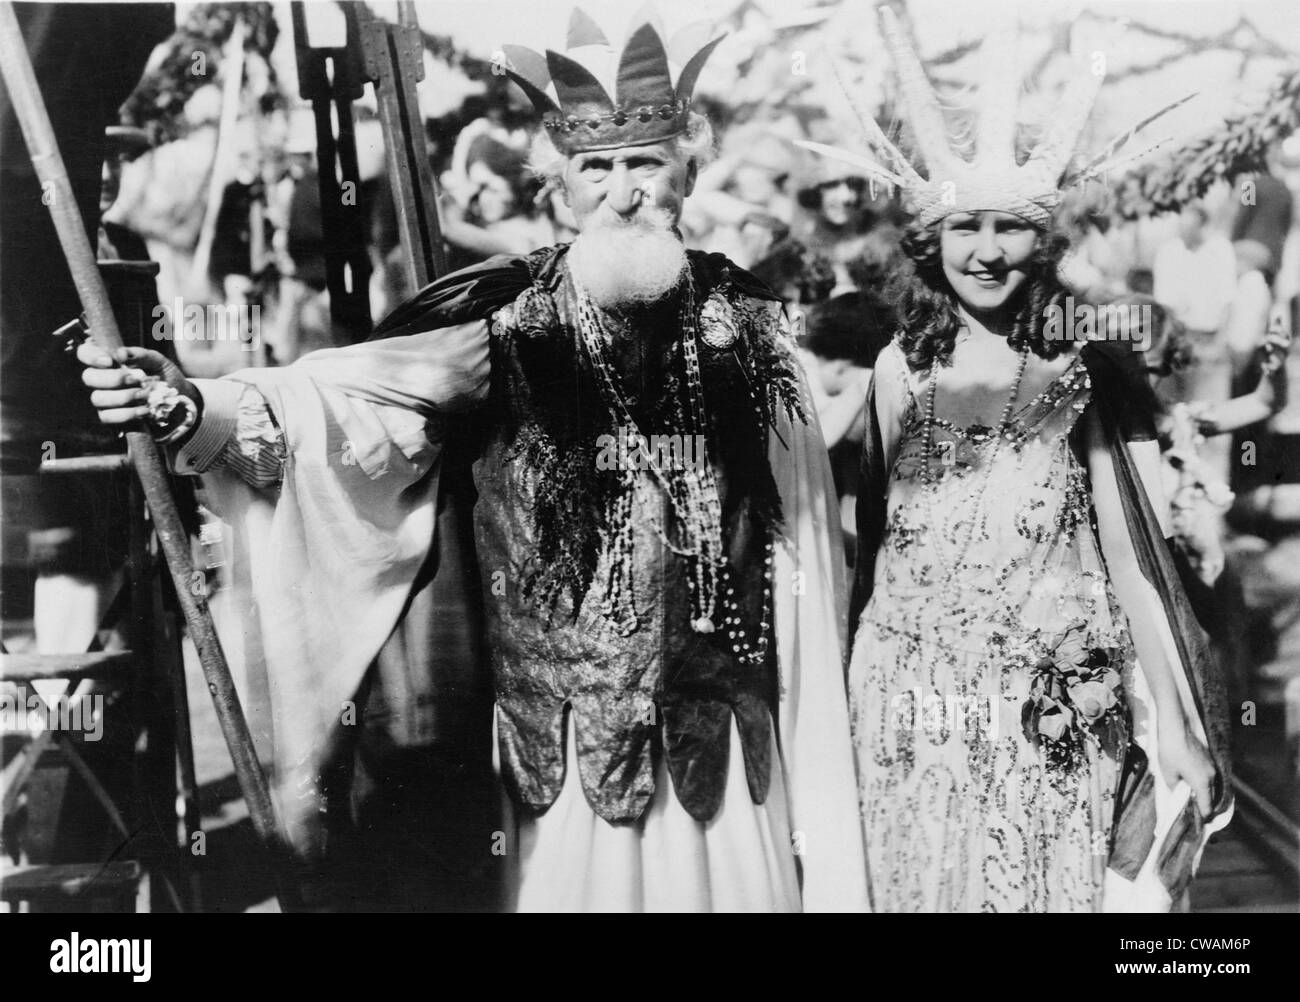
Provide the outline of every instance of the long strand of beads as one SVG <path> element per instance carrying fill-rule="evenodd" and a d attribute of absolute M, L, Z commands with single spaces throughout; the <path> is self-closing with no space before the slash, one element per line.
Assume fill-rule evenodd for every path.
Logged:
<path fill-rule="evenodd" d="M 695 561 L 700 600 L 696 609 L 700 614 L 692 625 L 697 632 L 711 633 L 715 630 L 717 597 L 721 572 L 725 565 L 721 526 L 721 504 L 712 465 L 708 460 L 706 434 L 707 426 L 703 395 L 702 373 L 698 353 L 695 301 L 693 282 L 688 278 L 682 313 L 683 323 L 682 350 L 686 365 L 688 391 L 693 429 L 703 447 L 697 463 L 687 466 L 683 472 L 687 483 L 693 487 L 693 496 L 697 506 L 697 525 L 702 524 L 708 534 L 706 551 L 700 554 Z"/>
<path fill-rule="evenodd" d="M 644 454 L 648 467 L 668 496 L 679 519 L 687 530 L 698 525 L 702 512 L 716 511 L 720 519 L 720 503 L 706 504 L 701 501 L 698 490 L 691 490 L 696 482 L 690 475 L 692 471 L 687 469 L 681 477 L 667 477 L 655 462 L 653 455 Z M 611 407 L 622 422 L 630 429 L 629 437 L 640 444 L 646 441 L 618 390 L 597 338 L 584 328 L 584 340 L 592 357 L 603 390 Z M 693 534 L 697 539 L 694 545 L 690 542 L 679 544 L 668 538 L 660 525 L 655 528 L 666 545 L 680 556 L 696 556 L 701 552 L 698 533 Z M 587 326 L 603 332 L 604 328 L 598 316 L 587 302 Z M 711 481 L 711 469 L 704 461 L 701 466 L 705 468 Z M 720 551 L 720 526 L 718 537 Z"/>
<path fill-rule="evenodd" d="M 624 478 L 624 489 L 610 503 L 604 549 L 608 563 L 604 590 L 605 596 L 601 604 L 602 616 L 615 623 L 620 635 L 628 636 L 639 627 L 632 572 L 633 564 L 633 533 L 632 510 L 634 479 L 629 471 Z"/>
<path fill-rule="evenodd" d="M 675 545 L 660 525 L 655 527 L 666 546 L 690 561 L 693 581 L 692 595 L 695 614 L 691 626 L 696 632 L 709 633 L 714 631 L 720 575 L 725 562 L 721 528 L 721 506 L 712 468 L 705 454 L 698 457 L 694 469 L 689 465 L 674 478 L 662 471 L 653 455 L 648 455 L 646 464 L 663 489 L 687 539 Z M 580 331 L 607 404 L 640 443 L 645 440 L 615 382 L 613 372 L 604 355 L 600 336 L 606 333 L 599 314 L 583 291 L 575 288 Z M 690 412 L 687 434 L 698 434 L 698 441 L 705 441 L 706 420 L 694 321 L 695 301 L 693 284 L 688 277 L 682 309 L 683 353 L 685 358 Z"/>
<path fill-rule="evenodd" d="M 762 665 L 766 660 L 769 643 L 769 632 L 771 624 L 772 590 L 772 570 L 774 558 L 774 542 L 770 537 L 766 543 L 763 576 L 763 593 L 759 629 L 752 645 L 746 630 L 747 621 L 736 597 L 734 588 L 729 582 L 724 589 L 722 628 L 738 661 L 748 665 Z"/>
<path fill-rule="evenodd" d="M 1015 403 L 1028 363 L 1028 348 L 1021 350 L 1017 371 L 1007 400 L 1000 417 L 994 444 L 989 454 L 980 487 L 975 496 L 965 538 L 954 561 L 943 561 L 947 566 L 941 596 L 946 600 L 952 597 L 952 589 L 957 573 L 963 566 L 977 532 L 987 521 L 987 513 L 983 503 L 992 478 L 994 466 L 1003 442 L 1011 437 L 1010 427 Z M 936 365 L 932 372 L 927 394 L 924 419 L 925 443 L 922 459 L 922 493 L 926 496 L 931 509 L 931 524 L 939 525 L 933 509 L 933 495 L 937 493 L 937 481 L 931 477 L 930 462 L 934 447 L 935 399 L 940 367 Z"/>

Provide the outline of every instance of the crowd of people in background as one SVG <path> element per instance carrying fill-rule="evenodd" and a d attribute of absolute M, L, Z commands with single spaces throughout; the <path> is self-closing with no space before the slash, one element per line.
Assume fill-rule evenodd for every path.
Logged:
<path fill-rule="evenodd" d="M 1200 610 L 1209 622 L 1251 624 L 1219 631 L 1238 695 L 1281 704 L 1292 677 L 1286 666 L 1300 647 L 1300 582 L 1293 557 L 1300 549 L 1300 404 L 1288 400 L 1289 374 L 1300 366 L 1290 352 L 1290 336 L 1300 318 L 1300 252 L 1293 189 L 1300 185 L 1300 160 L 1282 155 L 1280 143 L 1266 170 L 1187 204 L 1180 213 L 1140 224 L 1115 224 L 1100 184 L 1069 197 L 1056 222 L 1072 243 L 1061 275 L 1080 301 L 1121 307 L 1113 315 L 1141 317 L 1150 330 L 1110 333 L 1144 347 L 1144 363 L 1160 408 L 1169 526 L 1199 585 Z M 681 226 L 688 246 L 726 254 L 778 290 L 790 310 L 836 479 L 849 561 L 853 560 L 864 398 L 876 357 L 895 332 L 890 288 L 900 264 L 899 242 L 907 215 L 898 195 L 854 168 L 800 153 L 790 124 L 749 122 L 721 131 L 718 158 L 702 174 Z M 445 231 L 458 265 L 564 239 L 573 226 L 562 200 L 530 178 L 526 134 L 512 134 L 484 120 L 467 126 L 442 177 Z"/>
<path fill-rule="evenodd" d="M 1116 223 L 1101 184 L 1068 195 L 1056 222 L 1072 243 L 1061 276 L 1080 301 L 1122 307 L 1115 315 L 1142 315 L 1151 330 L 1117 334 L 1145 347 L 1145 364 L 1162 411 L 1170 524 L 1203 589 L 1203 611 L 1214 621 L 1244 613 L 1253 616 L 1251 650 L 1232 650 L 1239 690 L 1252 692 L 1256 674 L 1281 702 L 1292 649 L 1300 654 L 1300 580 L 1288 555 L 1300 552 L 1300 404 L 1288 405 L 1288 373 L 1300 365 L 1288 352 L 1300 290 L 1300 249 L 1292 190 L 1300 185 L 1300 161 L 1279 143 L 1265 171 L 1186 204 L 1180 213 L 1138 223 Z M 854 515 L 865 392 L 876 356 L 895 333 L 891 289 L 902 260 L 898 245 L 908 216 L 899 194 L 853 167 L 806 154 L 791 141 L 801 135 L 796 122 L 728 122 L 718 129 L 718 156 L 701 174 L 680 226 L 687 246 L 726 255 L 774 288 L 787 304 L 833 463 L 849 560 L 855 552 Z M 531 131 L 507 115 L 487 114 L 432 142 L 439 181 L 440 213 L 451 268 L 571 239 L 573 216 L 558 192 L 529 170 Z M 283 304 L 296 315 L 279 318 L 296 336 L 267 350 L 279 365 L 339 340 L 329 327 L 314 167 L 304 152 L 284 189 L 285 269 L 307 293 Z M 404 286 L 392 204 L 382 175 L 362 188 L 372 218 L 372 302 L 378 317 L 412 292 Z M 1243 630 L 1222 640 L 1240 649 Z"/>
<path fill-rule="evenodd" d="M 1263 171 L 1184 205 L 1181 211 L 1136 226 L 1114 227 L 1105 212 L 1081 199 L 1061 214 L 1076 251 L 1063 270 L 1068 283 L 1089 301 L 1139 308 L 1151 328 L 1138 340 L 1158 407 L 1170 530 L 1191 571 L 1189 589 L 1205 622 L 1213 624 L 1234 695 L 1239 705 L 1296 703 L 1300 684 L 1286 664 L 1300 644 L 1295 617 L 1300 580 L 1287 564 L 1300 538 L 1300 505 L 1295 503 L 1300 414 L 1288 392 L 1300 365 L 1290 344 L 1300 315 L 1300 242 L 1296 238 L 1296 191 L 1300 164 L 1294 154 L 1284 156 L 1278 144 Z"/>
<path fill-rule="evenodd" d="M 1142 344 L 1152 388 L 1161 405 L 1171 526 L 1202 591 L 1202 611 L 1212 620 L 1237 624 L 1219 637 L 1232 656 L 1238 691 L 1277 706 L 1300 700 L 1300 489 L 1300 405 L 1286 391 L 1300 362 L 1288 339 L 1300 318 L 1300 238 L 1294 192 L 1300 189 L 1300 146 L 1278 142 L 1264 170 L 1186 204 L 1180 212 L 1133 223 L 1118 220 L 1100 183 L 1068 195 L 1055 223 L 1072 244 L 1060 274 L 1081 302 L 1112 304 L 1143 316 Z M 725 106 L 710 101 L 719 155 L 700 175 L 679 226 L 688 247 L 724 254 L 776 290 L 786 304 L 832 458 L 850 561 L 854 554 L 854 514 L 865 395 L 876 357 L 896 333 L 892 286 L 905 263 L 899 245 L 909 212 L 899 193 L 852 167 L 805 153 L 794 142 L 805 134 L 795 117 L 736 122 Z M 309 352 L 353 339 L 334 327 L 328 306 L 312 114 L 300 108 L 286 111 L 283 156 L 274 163 L 244 164 L 225 192 L 208 272 L 209 298 L 258 300 L 262 308 L 262 337 L 256 356 L 227 345 L 175 342 L 177 359 L 191 376 L 216 376 L 252 364 L 287 364 Z M 576 223 L 560 192 L 529 169 L 535 125 L 498 87 L 472 116 L 425 123 L 438 187 L 441 224 L 453 270 L 499 254 L 518 254 L 573 238 Z M 130 178 L 150 144 L 135 134 L 116 137 L 104 204 L 109 251 L 117 256 L 160 256 L 160 243 L 139 238 L 198 226 L 165 201 L 178 155 L 156 148 L 143 178 Z M 369 221 L 372 316 L 378 320 L 416 290 L 406 287 L 393 200 L 382 165 L 365 166 L 358 196 Z M 190 261 L 161 253 L 160 301 L 195 293 L 183 281 Z M 250 220 L 249 199 L 262 201 L 261 234 Z M 115 207 L 119 179 L 128 195 Z"/>
<path fill-rule="evenodd" d="M 964 297 L 942 270 L 927 279 L 914 219 L 925 219 L 916 197 L 847 161 L 811 155 L 798 142 L 822 136 L 827 119 L 804 120 L 777 102 L 759 111 L 713 99 L 696 102 L 710 119 L 715 156 L 692 163 L 688 195 L 668 228 L 688 247 L 744 269 L 781 301 L 830 462 L 850 583 L 872 578 L 886 546 L 873 546 L 872 508 L 893 491 L 894 563 L 877 577 L 925 578 L 938 563 L 924 547 L 911 548 L 923 520 L 935 539 L 962 540 L 954 569 L 978 562 L 977 525 L 991 513 L 1006 519 L 1011 545 L 985 554 L 987 566 L 1011 567 L 1013 550 L 1026 573 L 1015 601 L 1038 601 L 1045 552 L 1078 558 L 1079 582 L 1101 578 L 1106 565 L 1072 533 L 1088 523 L 1097 531 L 1104 505 L 1088 494 L 1077 525 L 1013 525 L 1014 506 L 1037 490 L 1066 511 L 1076 498 L 1073 459 L 1058 449 L 1038 471 L 997 451 L 1011 437 L 1013 406 L 1044 407 L 1033 433 L 1057 448 L 1089 401 L 1117 395 L 1081 365 L 1077 378 L 1052 350 L 1033 355 L 1011 337 L 1021 337 L 1027 326 L 1008 306 L 1040 302 L 1024 293 L 1000 302 L 984 343 L 964 350 L 965 374 L 949 356 L 923 352 L 913 306 L 930 296 L 931 320 L 941 327 L 945 311 L 978 313 L 978 294 Z M 1085 338 L 1131 345 L 1115 354 L 1135 363 L 1122 392 L 1150 391 L 1142 404 L 1156 413 L 1165 500 L 1153 515 L 1175 552 L 1180 594 L 1185 591 L 1224 668 L 1232 716 L 1239 706 L 1273 715 L 1270 734 L 1284 733 L 1286 760 L 1278 770 L 1278 748 L 1243 734 L 1246 756 L 1262 753 L 1290 790 L 1300 780 L 1300 350 L 1292 344 L 1300 320 L 1300 135 L 1278 139 L 1259 173 L 1227 179 L 1177 209 L 1136 219 L 1118 210 L 1109 177 L 1071 187 L 1031 225 L 1020 209 L 981 202 L 931 220 L 936 258 L 947 240 L 970 249 L 978 239 L 1016 248 L 1026 274 L 1041 264 L 1037 250 L 1069 245 L 1059 265 L 1052 259 L 1033 276 L 1033 295 L 1056 296 L 1062 288 L 1089 315 Z M 342 347 L 385 332 L 384 320 L 421 291 L 413 287 L 409 247 L 402 246 L 402 209 L 384 163 L 378 124 L 371 110 L 358 104 L 356 133 L 360 161 L 350 195 L 364 220 L 366 275 L 360 281 L 369 316 L 348 326 L 330 306 L 330 206 L 322 204 L 316 123 L 307 102 L 272 92 L 269 57 L 248 56 L 243 109 L 258 108 L 252 141 L 207 135 L 213 116 L 189 134 L 161 138 L 142 123 L 109 127 L 98 233 L 100 260 L 159 261 L 159 303 L 218 302 L 257 307 L 259 327 L 248 340 L 147 343 L 187 375 L 202 380 L 253 367 L 283 367 L 323 348 Z M 498 256 L 517 258 L 576 240 L 579 256 L 584 215 L 553 171 L 544 170 L 536 116 L 511 84 L 489 77 L 482 93 L 442 117 L 423 122 L 440 226 L 451 273 Z M 35 492 L 38 519 L 15 529 L 27 535 L 38 647 L 83 649 L 94 633 L 126 558 L 122 534 L 110 528 L 125 518 L 126 499 L 74 494 L 61 486 Z M 935 658 L 886 638 L 905 603 L 849 612 L 849 638 L 867 624 L 848 687 L 860 694 L 859 708 L 887 691 L 877 680 L 930 670 Z M 939 372 L 953 377 L 943 392 L 985 394 L 978 362 L 1012 346 L 1021 354 L 999 429 L 935 418 Z M 5 418 L 8 475 L 31 475 L 36 451 L 57 433 L 47 427 L 48 411 L 59 405 L 58 388 L 35 393 L 36 378 L 8 379 L 21 389 L 24 423 Z M 448 660 L 471 664 L 470 645 L 452 635 L 477 627 L 445 593 L 422 593 L 411 623 L 424 615 L 447 633 L 431 632 L 419 640 Z M 24 288 L 5 296 L 8 328 L 23 322 L 47 343 L 23 361 L 31 373 L 52 349 L 44 334 L 76 312 L 71 294 L 45 305 Z M 237 618 L 237 577 L 225 558 L 237 548 L 232 535 L 198 531 L 217 618 Z M 938 490 L 946 474 L 930 475 L 939 444 L 979 450 L 990 440 L 987 469 L 1000 457 L 999 473 Z M 873 394 L 893 381 L 895 443 L 910 441 L 917 469 L 871 467 L 886 452 Z M 77 130 L 61 122 L 61 139 L 71 148 L 79 196 L 88 219 L 94 217 L 86 193 L 95 186 L 98 166 L 76 149 L 99 135 L 106 110 Z M 913 838 L 884 808 L 867 824 L 876 824 L 875 845 L 890 844 L 895 873 L 909 868 Z M 955 569 L 934 597 L 937 623 L 993 594 L 975 587 L 964 593 Z M 9 240 L 7 264 L 39 286 L 35 253 Z M 187 487 L 191 520 L 222 525 L 204 506 L 215 495 Z M 860 802 L 893 803 L 888 768 L 878 773 Z M 864 776 L 880 766 L 893 739 L 863 745 Z M 197 84 L 184 103 L 200 104 L 219 92 L 215 83 Z M 102 434 L 86 451 L 120 449 L 122 442 Z M 944 837 L 965 854 L 964 838 L 944 820 Z M 92 427 L 84 402 L 65 423 Z M 702 614 L 689 624 L 699 633 L 714 633 L 713 621 Z M 1028 817 L 1038 799 L 1030 786 L 1020 787 Z M 379 714 L 385 707 L 382 681 L 370 695 Z M 37 63 L 58 65 L 62 54 L 48 48 Z M 224 185 L 216 165 L 224 155 L 233 164 Z M 115 109 L 132 82 L 123 79 L 111 99 Z M 1093 853 L 1077 852 L 1080 871 L 1091 870 Z M 82 85 L 70 86 L 61 103 L 71 108 Z M 397 660 L 374 663 L 398 679 Z M 1014 605 L 985 610 L 988 624 Z M 208 187 L 194 171 L 203 169 L 218 179 Z M 1062 336 L 1079 339 L 1073 315 Z M 161 38 L 170 25 L 160 21 L 149 29 Z M 979 270 L 961 272 L 977 288 Z M 28 226 L 7 204 L 6 218 Z M 804 451 L 822 460 L 811 428 L 813 448 Z"/>

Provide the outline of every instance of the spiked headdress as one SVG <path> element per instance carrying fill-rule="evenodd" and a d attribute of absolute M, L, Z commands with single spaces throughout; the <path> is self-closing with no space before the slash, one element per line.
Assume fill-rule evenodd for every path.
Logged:
<path fill-rule="evenodd" d="M 977 99 L 980 103 L 973 158 L 967 159 L 952 145 L 940 105 L 922 65 L 890 7 L 881 8 L 884 35 L 899 77 L 900 95 L 927 173 L 924 177 L 889 140 L 871 116 L 863 113 L 849 95 L 873 152 L 890 163 L 890 170 L 869 157 L 821 144 L 802 141 L 798 144 L 825 156 L 852 163 L 876 177 L 900 187 L 910 195 L 919 221 L 926 226 L 954 212 L 997 210 L 1015 213 L 1042 228 L 1048 225 L 1065 187 L 1137 160 L 1167 140 L 1150 145 L 1133 154 L 1116 155 L 1144 127 L 1193 96 L 1184 97 L 1143 120 L 1106 146 L 1100 155 L 1067 178 L 1063 177 L 1102 83 L 1102 74 L 1084 71 L 1069 82 L 1037 144 L 1022 163 L 1017 160 L 1016 139 L 1019 80 L 1016 55 L 1017 33 L 1011 29 L 991 31 L 982 47 Z"/>
<path fill-rule="evenodd" d="M 541 115 L 544 126 L 557 149 L 566 155 L 628 146 L 652 144 L 680 134 L 686 129 L 693 90 L 703 65 L 723 36 L 714 39 L 684 60 L 675 86 L 670 76 L 669 52 L 654 25 L 645 22 L 631 34 L 618 61 L 615 91 L 612 97 L 589 68 L 564 53 L 547 50 L 544 55 L 525 47 L 509 45 L 502 48 L 507 60 L 506 73 L 523 89 Z M 596 23 L 581 10 L 575 10 L 569 22 L 567 49 L 610 45 Z M 547 91 L 553 84 L 555 98 Z"/>

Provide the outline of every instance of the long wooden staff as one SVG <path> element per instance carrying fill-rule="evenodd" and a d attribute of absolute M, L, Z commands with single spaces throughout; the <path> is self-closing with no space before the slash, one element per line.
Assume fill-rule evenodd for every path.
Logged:
<path fill-rule="evenodd" d="M 188 540 L 172 496 L 166 470 L 155 443 L 146 432 L 130 432 L 127 436 L 130 458 L 138 475 L 192 640 L 194 644 L 256 833 L 283 864 L 289 855 L 277 821 L 266 777 L 261 770 L 237 693 L 204 595 L 194 595 L 191 588 L 193 569 Z M 104 284 L 90 245 L 12 4 L 0 1 L 0 67 L 34 167 L 46 197 L 61 246 L 86 316 L 92 339 L 110 353 L 124 347 Z M 297 897 L 283 885 L 279 897 L 283 908 L 291 907 Z M 283 866 L 276 866 L 277 876 L 284 877 Z"/>

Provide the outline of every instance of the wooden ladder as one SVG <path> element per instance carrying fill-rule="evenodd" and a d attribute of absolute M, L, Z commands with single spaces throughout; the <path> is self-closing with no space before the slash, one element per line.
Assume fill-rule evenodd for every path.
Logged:
<path fill-rule="evenodd" d="M 130 475 L 126 453 L 48 459 L 40 465 L 40 477 L 94 478 L 95 483 L 127 492 L 127 558 L 121 585 L 99 623 L 89 649 L 80 653 L 11 653 L 0 643 L 0 679 L 23 718 L 34 708 L 52 725 L 7 733 L 6 738 L 23 740 L 0 769 L 0 793 L 8 853 L 13 856 L 17 842 L 54 847 L 53 831 L 28 831 L 29 838 L 9 837 L 25 824 L 43 828 L 59 823 L 63 793 L 73 775 L 80 780 L 106 818 L 116 845 L 104 859 L 66 862 L 3 859 L 0 874 L 0 900 L 16 911 L 24 905 L 61 910 L 135 910 L 145 875 L 149 877 L 147 906 L 154 910 L 187 910 L 197 905 L 197 874 L 188 847 L 199 826 L 193 753 L 177 616 L 138 481 Z M 101 267 L 122 328 L 139 345 L 148 326 L 157 265 L 152 262 L 101 262 Z M 54 709 L 38 694 L 33 682 L 68 682 Z M 102 751 L 84 736 L 96 705 L 104 718 L 96 723 L 110 750 Z M 126 650 L 105 650 L 101 635 L 115 627 L 128 644 Z M 120 740 L 125 746 L 130 768 L 113 760 L 113 747 Z"/>

